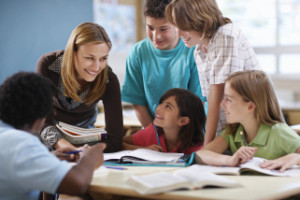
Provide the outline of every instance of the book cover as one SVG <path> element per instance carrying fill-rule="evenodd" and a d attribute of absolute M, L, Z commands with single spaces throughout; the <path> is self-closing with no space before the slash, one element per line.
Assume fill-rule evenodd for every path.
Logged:
<path fill-rule="evenodd" d="M 73 144 L 84 144 L 84 143 L 100 141 L 106 138 L 107 137 L 107 133 L 104 128 L 82 128 L 71 125 L 63 122 L 59 122 L 56 126 L 63 134 L 66 140 Z"/>

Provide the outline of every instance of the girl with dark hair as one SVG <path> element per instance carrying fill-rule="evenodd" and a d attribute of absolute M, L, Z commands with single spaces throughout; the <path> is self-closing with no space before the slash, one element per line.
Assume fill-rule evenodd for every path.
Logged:
<path fill-rule="evenodd" d="M 123 142 L 123 149 L 129 149 L 146 148 L 158 151 L 169 152 L 182 152 L 186 154 L 190 154 L 195 151 L 201 149 L 204 138 L 204 130 L 206 118 L 202 102 L 197 96 L 187 90 L 178 88 L 174 88 L 167 91 L 160 99 L 159 104 L 156 109 L 155 120 L 149 126 L 132 135 L 124 137 Z"/>

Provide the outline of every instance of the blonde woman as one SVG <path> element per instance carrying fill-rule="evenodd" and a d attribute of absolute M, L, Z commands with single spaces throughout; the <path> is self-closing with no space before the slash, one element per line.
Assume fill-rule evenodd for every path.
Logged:
<path fill-rule="evenodd" d="M 121 150 L 122 146 L 123 123 L 119 82 L 117 77 L 107 65 L 107 61 L 111 47 L 111 42 L 105 30 L 99 25 L 92 23 L 82 23 L 74 29 L 69 38 L 65 50 L 51 52 L 42 56 L 37 62 L 36 71 L 53 82 L 57 89 L 53 104 L 53 114 L 49 116 L 46 123 L 48 125 L 41 131 L 41 138 L 46 145 L 56 148 L 68 146 L 76 149 L 73 145 L 63 138 L 61 133 L 53 126 L 56 122 L 60 121 L 84 128 L 92 128 L 96 120 L 97 112 L 97 103 L 101 100 L 103 102 L 105 113 L 106 129 L 108 133 L 108 138 L 104 141 L 107 145 L 106 152 L 112 152 Z"/>
<path fill-rule="evenodd" d="M 267 159 L 276 159 L 292 153 L 300 153 L 300 138 L 289 126 L 285 124 L 272 84 L 264 72 L 256 70 L 246 70 L 248 71 L 237 72 L 229 76 L 225 83 L 224 97 L 221 104 L 225 112 L 225 115 L 228 125 L 217 138 L 197 153 L 198 162 L 211 165 L 236 166 L 247 161 L 255 156 Z M 233 154 L 232 156 L 222 154 L 229 148 Z"/>
<path fill-rule="evenodd" d="M 220 134 L 226 123 L 223 111 L 221 110 L 220 105 L 224 92 L 224 81 L 229 75 L 237 71 L 260 69 L 259 64 L 257 60 L 253 49 L 239 28 L 232 23 L 230 19 L 223 16 L 215 0 L 174 0 L 166 7 L 166 15 L 170 23 L 175 25 L 178 29 L 178 33 L 187 47 L 192 47 L 196 46 L 194 53 L 195 61 L 197 65 L 200 83 L 203 96 L 207 98 L 208 108 L 204 146 L 214 139 L 216 135 Z"/>

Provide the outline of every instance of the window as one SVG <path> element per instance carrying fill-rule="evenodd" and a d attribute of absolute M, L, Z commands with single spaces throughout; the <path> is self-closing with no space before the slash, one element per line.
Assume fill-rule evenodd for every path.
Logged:
<path fill-rule="evenodd" d="M 219 6 L 224 16 L 229 18 L 242 29 L 242 31 L 246 36 L 254 48 L 260 63 L 265 71 L 271 74 L 284 74 L 288 75 L 297 74 L 299 77 L 300 71 L 300 0 L 250 0 L 246 1 L 234 0 L 217 0 Z"/>

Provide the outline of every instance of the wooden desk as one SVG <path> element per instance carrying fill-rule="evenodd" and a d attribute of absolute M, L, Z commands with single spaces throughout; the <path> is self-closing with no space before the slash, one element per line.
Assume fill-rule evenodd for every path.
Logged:
<path fill-rule="evenodd" d="M 110 169 L 108 174 L 99 174 L 94 176 L 89 188 L 88 191 L 95 199 L 99 199 L 99 196 L 103 197 L 102 193 L 106 194 L 135 197 L 139 199 L 186 199 L 184 200 L 193 199 L 281 199 L 300 194 L 300 177 L 282 177 L 260 176 L 223 176 L 227 178 L 239 181 L 244 186 L 237 188 L 204 188 L 196 190 L 174 191 L 161 194 L 144 196 L 136 192 L 130 186 L 126 184 L 126 181 L 131 174 L 139 174 L 152 172 L 178 169 L 179 168 L 161 167 L 126 167 L 128 170 L 116 170 Z"/>
<path fill-rule="evenodd" d="M 280 105 L 284 115 L 286 119 L 287 124 L 290 125 L 300 124 L 300 102 L 288 102 L 280 101 Z"/>

